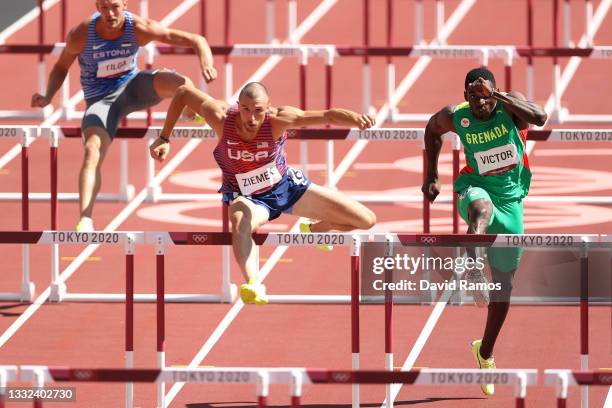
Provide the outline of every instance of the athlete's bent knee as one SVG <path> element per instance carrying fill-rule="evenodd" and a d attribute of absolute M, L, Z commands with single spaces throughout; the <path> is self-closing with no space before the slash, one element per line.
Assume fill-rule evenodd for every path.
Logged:
<path fill-rule="evenodd" d="M 231 214 L 230 218 L 232 226 L 232 233 L 242 235 L 248 235 L 252 234 L 251 217 L 247 215 L 241 211 L 236 211 Z"/>
<path fill-rule="evenodd" d="M 492 204 L 486 200 L 479 200 L 471 203 L 468 209 L 469 211 L 469 219 L 474 221 L 484 219 L 489 219 L 493 212 Z"/>
<path fill-rule="evenodd" d="M 97 144 L 91 143 L 87 143 L 84 148 L 85 152 L 84 159 L 84 166 L 91 167 L 95 167 L 99 164 L 100 160 L 100 148 Z"/>
<path fill-rule="evenodd" d="M 188 77 L 184 75 L 175 72 L 169 71 L 161 71 L 163 72 L 167 72 L 169 75 L 169 82 L 173 85 L 175 89 L 177 89 L 182 86 L 186 85 L 189 86 L 193 86 L 193 84 L 192 80 Z"/>

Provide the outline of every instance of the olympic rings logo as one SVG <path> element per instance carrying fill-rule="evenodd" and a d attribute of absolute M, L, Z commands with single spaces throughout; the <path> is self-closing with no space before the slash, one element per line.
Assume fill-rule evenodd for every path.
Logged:
<path fill-rule="evenodd" d="M 350 374 L 346 373 L 333 373 L 332 375 L 332 379 L 336 382 L 348 382 L 350 379 Z"/>
<path fill-rule="evenodd" d="M 89 380 L 93 378 L 93 372 L 90 370 L 75 370 L 74 373 L 74 378 L 81 381 L 85 381 Z"/>
<path fill-rule="evenodd" d="M 420 237 L 421 243 L 431 245 L 436 243 L 437 241 L 437 237 L 433 236 L 422 236 Z"/>
<path fill-rule="evenodd" d="M 199 244 L 203 244 L 207 242 L 208 240 L 208 235 L 206 234 L 193 234 L 191 238 L 194 243 Z"/>
<path fill-rule="evenodd" d="M 599 377 L 599 381 L 603 384 L 612 384 L 612 375 L 600 375 Z"/>
<path fill-rule="evenodd" d="M 297 131 L 295 130 L 288 130 L 286 131 L 287 137 L 293 137 L 297 136 Z"/>

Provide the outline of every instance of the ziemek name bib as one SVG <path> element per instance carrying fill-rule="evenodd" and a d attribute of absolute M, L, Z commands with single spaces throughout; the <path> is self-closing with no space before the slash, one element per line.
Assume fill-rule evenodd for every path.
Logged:
<path fill-rule="evenodd" d="M 237 181 L 241 192 L 244 195 L 250 195 L 256 192 L 273 186 L 280 181 L 282 177 L 274 162 L 273 162 L 246 173 L 239 173 L 235 175 Z"/>

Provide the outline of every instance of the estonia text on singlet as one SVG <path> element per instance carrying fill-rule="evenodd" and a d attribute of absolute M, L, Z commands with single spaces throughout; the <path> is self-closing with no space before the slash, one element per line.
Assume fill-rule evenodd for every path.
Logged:
<path fill-rule="evenodd" d="M 97 35 L 95 28 L 96 22 L 100 17 L 99 13 L 94 14 L 89 23 L 86 45 L 83 51 L 79 56 L 79 63 L 81 71 L 80 79 L 85 99 L 88 100 L 106 95 L 110 93 L 131 79 L 138 71 L 136 60 L 139 48 L 136 40 L 133 15 L 125 10 L 125 20 L 124 33 L 120 38 L 113 40 L 106 40 Z"/>

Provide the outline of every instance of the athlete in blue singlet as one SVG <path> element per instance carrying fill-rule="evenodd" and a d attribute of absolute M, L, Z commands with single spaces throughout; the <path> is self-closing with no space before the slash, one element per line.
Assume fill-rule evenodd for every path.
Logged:
<path fill-rule="evenodd" d="M 96 0 L 97 13 L 71 30 L 66 40 L 66 46 L 50 74 L 45 95 L 34 94 L 31 103 L 32 107 L 44 107 L 49 104 L 65 79 L 69 69 L 78 56 L 81 73 L 80 79 L 87 107 L 82 123 L 85 153 L 79 179 L 80 215 L 77 231 L 93 231 L 92 213 L 94 203 L 101 184 L 101 165 L 122 118 L 132 112 L 151 107 L 164 98 L 172 97 L 179 86 L 192 83 L 189 78 L 168 70 L 138 70 L 136 60 L 139 48 L 152 41 L 158 41 L 177 46 L 193 47 L 198 57 L 203 77 L 208 83 L 216 78 L 211 50 L 205 38 L 199 35 L 165 27 L 156 21 L 142 18 L 127 11 L 127 0 Z"/>

